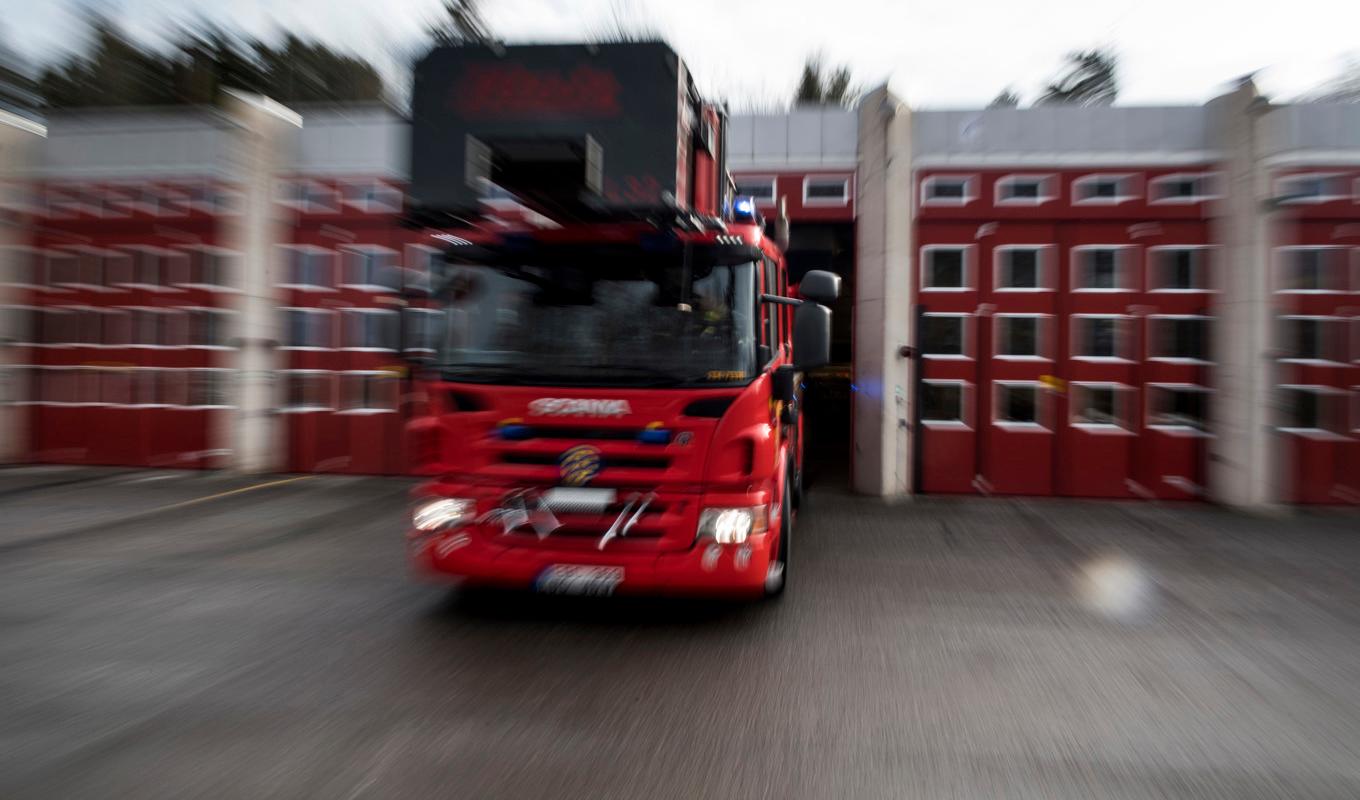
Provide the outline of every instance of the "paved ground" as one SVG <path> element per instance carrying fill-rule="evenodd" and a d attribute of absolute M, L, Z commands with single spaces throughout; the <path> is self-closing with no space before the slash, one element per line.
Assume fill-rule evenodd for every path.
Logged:
<path fill-rule="evenodd" d="M 804 513 L 792 593 L 782 603 L 741 607 L 633 601 L 585 602 L 503 595 L 467 597 L 407 582 L 399 537 L 404 481 L 308 479 L 237 491 L 265 481 L 167 473 L 0 470 L 0 798 L 128 797 L 451 797 L 1090 798 L 1094 797 L 1353 798 L 1360 794 L 1360 529 L 1354 516 L 1309 516 L 1262 522 L 1199 507 L 936 499 L 892 507 L 820 491 Z"/>

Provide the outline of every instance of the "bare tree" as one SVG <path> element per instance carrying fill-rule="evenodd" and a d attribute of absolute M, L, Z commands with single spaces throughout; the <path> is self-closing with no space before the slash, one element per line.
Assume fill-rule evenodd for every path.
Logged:
<path fill-rule="evenodd" d="M 859 92 L 852 85 L 852 76 L 848 67 L 843 65 L 835 68 L 828 73 L 820 56 L 811 56 L 805 62 L 794 97 L 794 104 L 837 105 L 852 105 Z"/>
<path fill-rule="evenodd" d="M 1017 108 L 1020 104 L 1020 96 L 1010 87 L 1006 87 L 989 103 L 988 108 Z"/>
<path fill-rule="evenodd" d="M 617 42 L 634 42 L 657 41 L 663 38 L 660 32 L 633 3 L 622 0 L 614 0 L 610 9 L 610 18 L 603 27 L 591 33 L 589 38 L 593 41 L 602 43 Z"/>
<path fill-rule="evenodd" d="M 18 54 L 12 50 L 0 38 L 0 110 L 27 116 L 35 115 L 41 102 L 36 90 L 36 84 L 29 73 L 29 69 L 21 60 Z M 0 29 L 0 37 L 4 30 Z"/>
<path fill-rule="evenodd" d="M 436 46 L 450 45 L 468 42 L 487 42 L 491 37 L 490 30 L 481 13 L 481 5 L 479 0 L 444 0 L 443 7 L 444 11 L 441 20 L 431 27 L 430 34 Z"/>
<path fill-rule="evenodd" d="M 1070 53 L 1066 56 L 1064 71 L 1047 86 L 1037 104 L 1111 105 L 1118 95 L 1117 57 L 1110 49 L 1098 48 Z"/>
<path fill-rule="evenodd" d="M 180 30 L 168 51 L 162 52 L 130 37 L 109 19 L 95 16 L 87 20 L 93 34 L 87 47 L 45 67 L 37 82 L 37 92 L 46 108 L 59 109 L 98 106 L 149 106 L 215 103 L 227 88 L 256 92 L 286 103 L 382 101 L 385 89 L 378 71 L 364 59 L 289 35 L 276 44 L 243 37 L 215 28 Z"/>
<path fill-rule="evenodd" d="M 1355 56 L 1349 60 L 1338 75 L 1308 95 L 1304 99 L 1315 102 L 1360 103 L 1360 56 Z"/>

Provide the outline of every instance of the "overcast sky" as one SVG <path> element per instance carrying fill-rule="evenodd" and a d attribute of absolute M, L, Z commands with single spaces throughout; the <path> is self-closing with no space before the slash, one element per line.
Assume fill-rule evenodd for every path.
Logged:
<path fill-rule="evenodd" d="M 707 92 L 742 106 L 780 103 L 790 95 L 805 56 L 814 52 L 851 67 L 858 84 L 868 87 L 887 81 L 915 107 L 982 106 L 1009 84 L 1028 102 L 1058 68 L 1062 54 L 1077 48 L 1111 44 L 1121 57 L 1121 104 L 1199 103 L 1213 96 L 1231 79 L 1259 69 L 1258 84 L 1276 99 L 1294 98 L 1334 76 L 1350 58 L 1360 57 L 1360 0 L 1292 0 L 1285 2 L 1194 0 L 833 0 L 483 0 L 485 14 L 496 33 L 507 40 L 576 40 L 605 31 L 620 17 L 659 32 L 679 50 Z M 437 0 L 0 0 L 0 38 L 30 58 L 52 58 L 81 34 L 81 7 L 97 7 L 120 21 L 136 36 L 156 37 L 172 23 L 207 18 L 257 35 L 274 36 L 287 29 L 368 56 L 395 79 L 400 54 L 412 50 L 441 5 Z"/>

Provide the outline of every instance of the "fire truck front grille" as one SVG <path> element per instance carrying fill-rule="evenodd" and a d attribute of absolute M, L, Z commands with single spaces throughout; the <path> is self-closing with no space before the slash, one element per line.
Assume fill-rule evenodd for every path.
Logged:
<path fill-rule="evenodd" d="M 553 516 L 558 526 L 542 535 L 529 521 L 500 536 L 517 547 L 540 549 L 559 549 L 619 552 L 641 552 L 663 550 L 683 550 L 690 546 L 693 540 L 695 505 L 693 499 L 677 496 L 663 499 L 651 493 L 645 494 L 638 492 L 619 496 L 615 501 L 596 511 L 578 512 L 554 511 Z M 643 499 L 646 504 L 635 518 L 631 515 Z M 612 529 L 614 534 L 601 549 L 601 542 Z"/>
<path fill-rule="evenodd" d="M 601 469 L 617 468 L 622 469 L 646 469 L 665 470 L 671 461 L 666 457 L 623 455 L 606 455 L 601 458 Z M 555 466 L 560 462 L 561 454 L 532 452 L 503 452 L 500 459 L 505 464 L 540 466 Z"/>

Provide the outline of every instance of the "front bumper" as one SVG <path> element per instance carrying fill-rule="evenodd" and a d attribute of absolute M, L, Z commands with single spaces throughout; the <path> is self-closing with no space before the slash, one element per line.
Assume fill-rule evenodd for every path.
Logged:
<path fill-rule="evenodd" d="M 409 555 L 413 572 L 422 578 L 440 581 L 457 580 L 467 585 L 533 589 L 539 578 L 549 567 L 565 565 L 622 567 L 624 576 L 614 591 L 620 594 L 660 594 L 716 596 L 759 596 L 763 591 L 775 535 L 768 533 L 752 536 L 742 545 L 717 545 L 705 540 L 682 552 L 616 552 L 570 549 L 519 548 L 505 537 L 483 530 L 465 528 L 431 535 L 411 536 Z"/>

